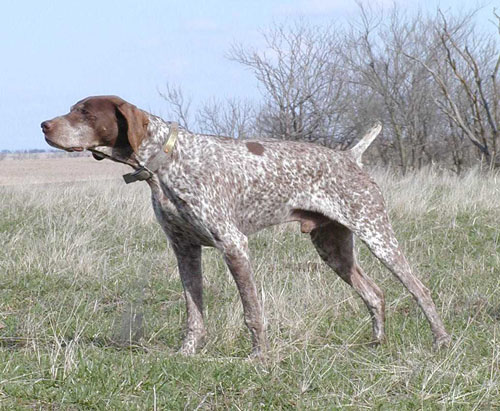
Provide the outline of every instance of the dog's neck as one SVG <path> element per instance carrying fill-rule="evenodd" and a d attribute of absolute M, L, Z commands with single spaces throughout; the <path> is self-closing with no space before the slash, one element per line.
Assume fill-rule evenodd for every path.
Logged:
<path fill-rule="evenodd" d="M 154 157 L 158 155 L 160 152 L 165 151 L 165 146 L 172 134 L 173 130 L 177 125 L 172 122 L 167 122 L 157 116 L 148 113 L 149 120 L 147 128 L 147 134 L 135 154 L 135 158 L 139 166 L 147 166 L 148 163 L 152 161 Z M 174 151 L 176 147 L 169 147 L 169 151 Z M 175 138 L 177 139 L 178 130 L 175 130 Z M 172 156 L 172 152 L 166 152 L 165 154 Z"/>
<path fill-rule="evenodd" d="M 167 166 L 175 159 L 173 153 L 179 134 L 178 123 L 168 122 L 150 114 L 146 134 L 139 147 L 134 153 L 134 161 L 138 164 L 134 167 L 136 172 L 125 174 L 123 177 L 127 184 L 138 181 L 150 180 L 160 168 Z"/>

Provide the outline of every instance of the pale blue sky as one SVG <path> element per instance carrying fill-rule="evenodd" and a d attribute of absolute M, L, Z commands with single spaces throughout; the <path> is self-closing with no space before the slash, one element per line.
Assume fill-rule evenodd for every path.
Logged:
<path fill-rule="evenodd" d="M 247 97 L 257 99 L 259 94 L 253 76 L 241 66 L 224 58 L 234 41 L 257 47 L 262 43 L 260 31 L 274 23 L 301 17 L 315 25 L 352 18 L 358 12 L 354 0 L 273 0 L 141 1 L 122 0 L 118 1 L 93 0 L 77 1 L 18 1 L 3 1 L 0 16 L 0 149 L 15 150 L 37 148 L 48 148 L 39 127 L 40 122 L 66 112 L 73 103 L 87 95 L 116 94 L 144 109 L 160 115 L 166 112 L 166 104 L 157 93 L 168 82 L 179 85 L 198 102 L 211 97 Z M 473 0 L 395 0 L 394 3 L 413 8 L 418 6 L 424 10 L 434 11 L 438 5 L 445 9 L 469 8 L 475 5 Z M 490 2 L 482 16 L 490 16 L 494 6 L 500 7 L 500 0 Z M 378 3 L 389 5 L 394 1 L 383 0 Z"/>

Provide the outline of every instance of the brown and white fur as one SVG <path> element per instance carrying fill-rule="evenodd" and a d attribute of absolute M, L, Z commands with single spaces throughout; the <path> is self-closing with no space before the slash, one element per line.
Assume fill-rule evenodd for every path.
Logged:
<path fill-rule="evenodd" d="M 246 140 L 196 134 L 180 128 L 174 149 L 147 181 L 151 189 L 154 211 L 175 252 L 187 303 L 187 330 L 180 352 L 192 355 L 202 343 L 206 334 L 203 317 L 201 247 L 210 246 L 219 249 L 235 281 L 242 300 L 245 322 L 251 333 L 254 355 L 261 355 L 266 346 L 263 315 L 251 266 L 247 236 L 269 226 L 292 221 L 300 222 L 302 232 L 308 233 L 321 258 L 346 282 L 354 288 L 366 305 L 372 318 L 374 343 L 384 340 L 385 301 L 383 292 L 357 265 L 353 244 L 354 234 L 363 241 L 377 258 L 395 275 L 414 297 L 429 322 L 436 346 L 445 345 L 451 340 L 437 312 L 429 291 L 413 273 L 399 246 L 388 218 L 382 195 L 376 184 L 360 167 L 360 155 L 378 134 L 379 128 L 374 130 L 350 151 L 338 151 L 305 142 Z M 46 140 L 50 145 L 69 151 L 91 150 L 96 159 L 108 158 L 139 168 L 161 149 L 173 125 L 114 96 L 87 97 L 73 106 L 68 114 L 43 122 L 42 127 Z"/>

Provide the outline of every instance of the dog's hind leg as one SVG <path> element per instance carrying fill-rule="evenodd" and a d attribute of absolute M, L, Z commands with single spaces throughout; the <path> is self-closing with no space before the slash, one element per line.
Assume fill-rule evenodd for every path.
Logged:
<path fill-rule="evenodd" d="M 446 331 L 441 319 L 437 311 L 429 290 L 412 272 L 411 268 L 399 246 L 389 221 L 387 214 L 384 212 L 379 212 L 376 216 L 369 219 L 367 218 L 353 227 L 354 232 L 368 247 L 371 251 L 394 275 L 408 290 L 413 296 L 424 313 L 429 323 L 434 336 L 434 344 L 437 349 L 443 345 L 448 345 L 450 341 L 450 336 Z"/>
<path fill-rule="evenodd" d="M 363 271 L 356 262 L 353 240 L 353 234 L 348 228 L 334 221 L 315 229 L 311 233 L 311 239 L 322 259 L 347 283 L 352 286 L 362 299 L 367 307 L 372 318 L 373 336 L 373 343 L 380 343 L 384 338 L 385 301 L 383 292 L 370 278 L 365 275 Z"/>

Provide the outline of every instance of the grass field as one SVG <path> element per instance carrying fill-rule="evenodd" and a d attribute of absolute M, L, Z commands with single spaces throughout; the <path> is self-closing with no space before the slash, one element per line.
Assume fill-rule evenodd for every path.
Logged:
<path fill-rule="evenodd" d="M 500 176 L 472 172 L 460 178 L 427 170 L 401 178 L 382 171 L 374 172 L 386 196 L 395 230 L 414 269 L 430 288 L 453 339 L 451 348 L 434 353 L 429 325 L 407 291 L 360 245 L 359 250 L 361 265 L 387 293 L 387 343 L 375 349 L 368 346 L 372 325 L 363 303 L 346 284 L 321 263 L 309 241 L 294 225 L 271 228 L 251 238 L 254 268 L 265 308 L 270 350 L 266 363 L 247 360 L 250 344 L 235 286 L 217 251 L 206 249 L 203 258 L 208 342 L 199 354 L 189 359 L 175 353 L 182 338 L 185 315 L 183 297 L 175 260 L 153 215 L 146 184 L 127 185 L 117 180 L 0 186 L 0 409 L 103 409 L 114 410 L 177 409 L 463 409 L 498 409 L 500 402 Z M 65 164 L 65 175 L 73 175 Z"/>

